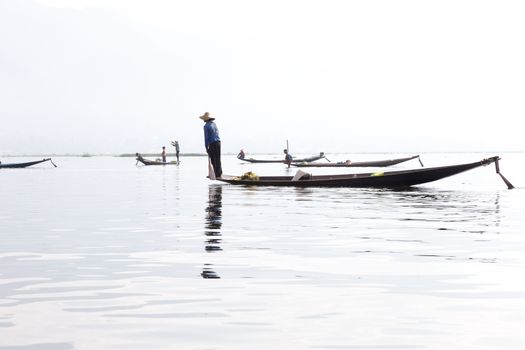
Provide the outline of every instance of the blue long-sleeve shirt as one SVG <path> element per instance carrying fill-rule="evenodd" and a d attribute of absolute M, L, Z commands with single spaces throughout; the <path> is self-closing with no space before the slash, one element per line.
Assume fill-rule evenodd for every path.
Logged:
<path fill-rule="evenodd" d="M 217 127 L 215 123 L 212 121 L 207 121 L 204 126 L 205 146 L 205 147 L 207 151 L 209 145 L 212 143 L 219 141 L 220 142 L 219 132 Z"/>

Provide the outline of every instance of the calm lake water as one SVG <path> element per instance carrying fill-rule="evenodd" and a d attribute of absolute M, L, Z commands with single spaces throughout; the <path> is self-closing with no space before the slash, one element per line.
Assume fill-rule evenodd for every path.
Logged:
<path fill-rule="evenodd" d="M 103 157 L 55 157 L 56 169 L 49 162 L 25 169 L 0 169 L 0 350 L 142 349 L 523 349 L 525 342 L 525 176 L 525 153 L 502 154 L 501 171 L 517 188 L 509 191 L 491 165 L 409 190 L 252 188 L 222 184 L 207 180 L 207 159 L 203 157 L 182 158 L 181 166 L 153 167 L 136 166 L 133 158 Z M 250 170 L 260 175 L 295 174 L 280 164 L 242 164 L 233 156 L 223 156 L 224 173 L 238 175 Z M 426 167 L 477 161 L 498 153 L 478 154 L 421 154 L 421 158 Z M 360 161 L 403 157 L 411 154 L 326 155 L 333 161 L 349 159 Z M 311 173 L 364 172 L 369 170 L 351 169 L 310 169 Z M 419 168 L 419 162 L 413 160 L 392 169 Z M 27 158 L 2 158 L 4 162 L 27 161 Z"/>

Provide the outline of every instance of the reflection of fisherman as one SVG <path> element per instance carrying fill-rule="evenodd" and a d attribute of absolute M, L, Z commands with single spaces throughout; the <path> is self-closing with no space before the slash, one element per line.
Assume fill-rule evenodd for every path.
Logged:
<path fill-rule="evenodd" d="M 205 230 L 204 232 L 206 237 L 205 244 L 205 251 L 211 253 L 223 250 L 220 246 L 221 240 L 222 214 L 222 186 L 218 185 L 209 186 L 209 194 L 208 205 L 205 210 L 207 214 L 205 221 Z M 213 269 L 213 264 L 204 264 L 205 266 L 201 274 L 202 278 L 221 278 Z"/>
<path fill-rule="evenodd" d="M 288 165 L 289 168 L 291 163 L 292 162 L 293 158 L 291 154 L 289 154 L 287 149 L 284 149 L 283 151 L 285 155 L 284 163 Z"/>
<path fill-rule="evenodd" d="M 220 230 L 222 226 L 222 186 L 217 185 L 215 186 L 209 186 L 209 196 L 208 205 L 206 209 L 207 214 L 205 229 L 206 227 L 205 234 L 206 236 L 213 237 L 221 236 Z M 205 250 L 221 250 L 219 246 L 207 246 Z M 209 243 L 219 243 L 221 239 L 211 239 L 206 242 Z"/>
<path fill-rule="evenodd" d="M 244 159 L 245 157 L 245 153 L 243 149 L 241 149 L 237 156 L 238 159 Z"/>

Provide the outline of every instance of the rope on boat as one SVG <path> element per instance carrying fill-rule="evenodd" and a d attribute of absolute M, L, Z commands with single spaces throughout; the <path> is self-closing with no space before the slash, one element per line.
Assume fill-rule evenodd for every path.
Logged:
<path fill-rule="evenodd" d="M 500 172 L 499 163 L 499 157 L 496 157 L 495 159 L 495 163 L 496 173 L 499 174 L 502 179 L 505 183 L 507 185 L 508 189 L 512 189 L 515 188 Z"/>

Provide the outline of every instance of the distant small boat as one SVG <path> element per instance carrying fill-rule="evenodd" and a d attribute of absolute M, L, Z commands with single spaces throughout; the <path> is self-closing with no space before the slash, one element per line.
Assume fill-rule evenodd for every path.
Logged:
<path fill-rule="evenodd" d="M 418 154 L 416 156 L 387 160 L 367 161 L 357 162 L 353 162 L 345 161 L 347 162 L 327 163 L 302 163 L 294 161 L 290 165 L 297 167 L 385 167 L 394 165 L 414 159 L 419 159 L 422 166 L 422 164 Z"/>
<path fill-rule="evenodd" d="M 262 159 L 246 158 L 239 158 L 240 160 L 252 163 L 285 163 L 284 159 L 278 159 L 266 160 Z M 320 151 L 320 154 L 315 156 L 299 159 L 294 159 L 293 162 L 306 163 L 312 162 L 318 160 L 325 158 L 324 153 Z"/>
<path fill-rule="evenodd" d="M 499 156 L 494 156 L 477 162 L 455 165 L 397 171 L 332 175 L 312 175 L 299 170 L 295 176 L 236 176 L 224 175 L 216 180 L 236 185 L 257 186 L 282 186 L 305 187 L 362 187 L 385 188 L 403 188 L 439 180 L 448 177 L 482 166 L 495 163 L 497 172 L 510 189 L 515 187 L 499 172 Z"/>
<path fill-rule="evenodd" d="M 140 162 L 145 165 L 149 166 L 150 165 L 179 165 L 180 162 L 174 161 L 167 162 L 163 162 L 158 160 L 149 160 L 144 158 L 139 154 L 136 155 L 137 165 L 139 161 Z"/>
<path fill-rule="evenodd" d="M 51 158 L 46 158 L 41 160 L 28 162 L 20 163 L 0 163 L 0 168 L 25 168 L 31 166 L 48 161 L 50 161 L 56 168 L 56 165 L 52 162 Z"/>

